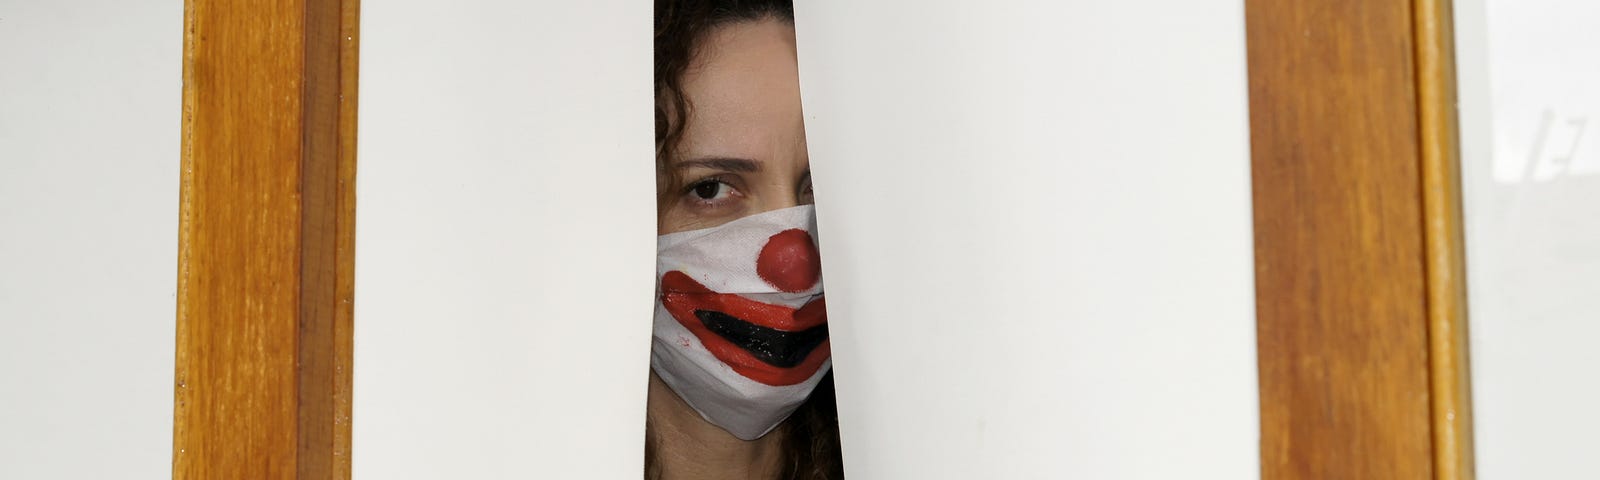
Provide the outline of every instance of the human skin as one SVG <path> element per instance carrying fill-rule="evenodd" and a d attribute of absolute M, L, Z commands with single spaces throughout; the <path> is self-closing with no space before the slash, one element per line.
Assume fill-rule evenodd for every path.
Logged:
<path fill-rule="evenodd" d="M 793 24 L 775 19 L 731 23 L 711 29 L 698 45 L 680 87 L 691 106 L 679 146 L 664 170 L 658 206 L 658 233 L 663 234 L 713 227 L 749 215 L 811 203 L 812 195 L 799 89 Z M 774 433 L 752 441 L 743 441 L 703 419 L 652 372 L 649 379 L 647 411 L 655 433 L 657 460 L 664 479 L 747 479 L 776 478 L 783 456 L 781 435 Z"/>

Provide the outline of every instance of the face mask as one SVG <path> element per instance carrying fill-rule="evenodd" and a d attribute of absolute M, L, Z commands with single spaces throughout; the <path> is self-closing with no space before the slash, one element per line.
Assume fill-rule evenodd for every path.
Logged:
<path fill-rule="evenodd" d="M 807 205 L 752 215 L 712 228 L 658 236 L 658 291 L 651 359 L 652 369 L 673 391 L 704 418 L 741 439 L 752 440 L 763 436 L 791 414 L 809 395 L 831 365 L 819 261 L 814 241 L 814 207 Z"/>

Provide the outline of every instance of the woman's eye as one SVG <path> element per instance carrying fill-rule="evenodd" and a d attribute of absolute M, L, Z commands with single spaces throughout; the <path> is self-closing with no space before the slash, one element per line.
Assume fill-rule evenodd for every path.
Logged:
<path fill-rule="evenodd" d="M 728 184 L 724 182 L 715 180 L 708 180 L 696 184 L 692 189 L 692 193 L 699 199 L 703 201 L 711 201 L 720 200 L 725 198 L 732 193 L 732 187 Z"/>

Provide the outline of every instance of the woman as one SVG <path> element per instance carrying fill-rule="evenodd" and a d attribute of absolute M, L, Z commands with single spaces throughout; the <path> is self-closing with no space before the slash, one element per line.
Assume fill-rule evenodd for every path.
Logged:
<path fill-rule="evenodd" d="M 656 0 L 655 60 L 659 234 L 658 297 L 647 412 L 646 477 L 656 479 L 842 479 L 820 270 L 813 239 L 812 195 L 797 76 L 792 6 L 788 1 Z"/>

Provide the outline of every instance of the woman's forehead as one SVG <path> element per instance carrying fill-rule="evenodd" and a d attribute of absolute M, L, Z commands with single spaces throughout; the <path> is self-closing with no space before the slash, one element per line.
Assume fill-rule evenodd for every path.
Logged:
<path fill-rule="evenodd" d="M 682 147 L 685 151 L 706 154 L 753 157 L 770 155 L 803 142 L 803 127 L 792 25 L 775 20 L 742 22 L 717 28 L 708 34 L 698 49 L 693 64 L 683 78 L 683 91 L 692 105 Z"/>

